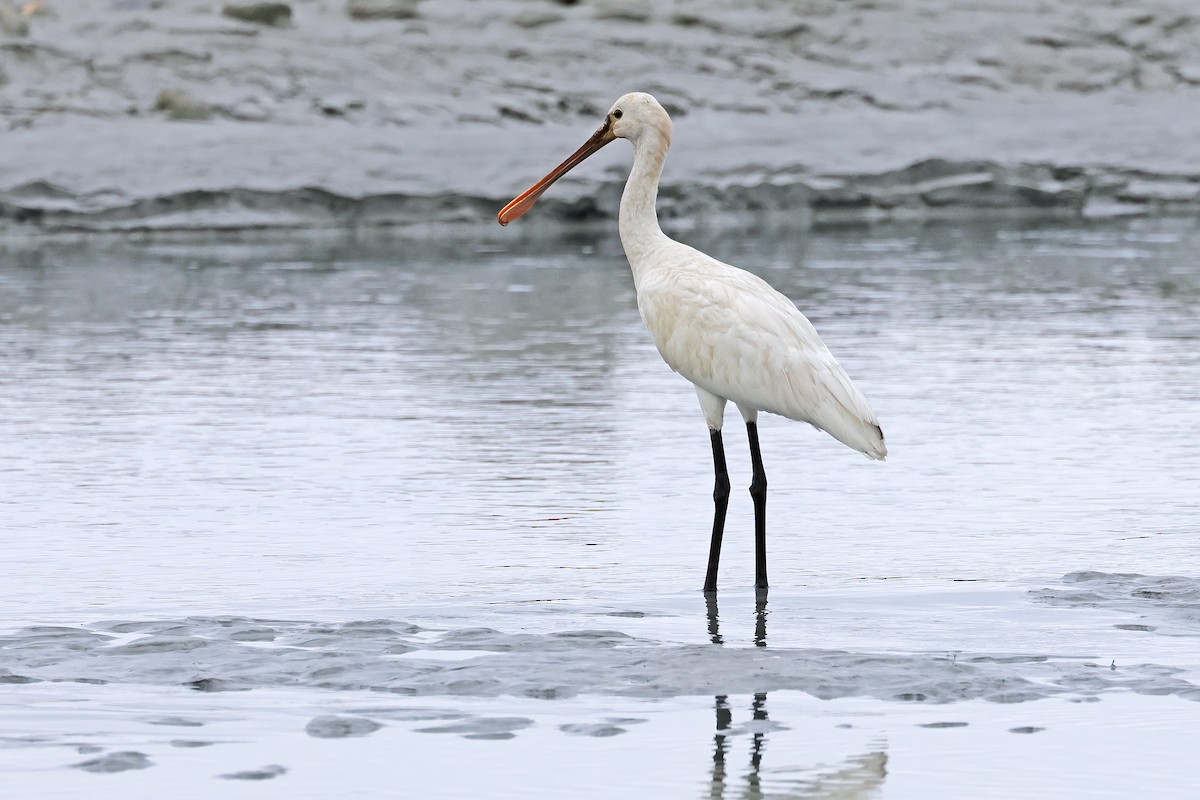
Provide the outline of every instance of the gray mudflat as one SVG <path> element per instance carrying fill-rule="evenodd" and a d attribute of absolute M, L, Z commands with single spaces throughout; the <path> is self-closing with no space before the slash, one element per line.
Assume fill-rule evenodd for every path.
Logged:
<path fill-rule="evenodd" d="M 298 227 L 452 221 L 490 224 L 498 207 L 580 145 L 616 97 L 630 89 L 654 92 L 677 118 L 677 134 L 661 201 L 666 215 L 701 220 L 738 211 L 778 212 L 788 219 L 866 219 L 1009 214 L 1106 216 L 1195 210 L 1200 202 L 1200 116 L 1182 110 L 1200 107 L 1200 19 L 1191 0 L 1112 4 L 1089 0 L 958 2 L 934 9 L 924 2 L 770 2 L 732 9 L 719 2 L 537 4 L 508 0 L 403 3 L 404 14 L 349 14 L 345 3 L 296 3 L 287 25 L 271 26 L 220 15 L 218 3 L 76 1 L 25 18 L 0 40 L 0 128 L 0 219 L 26 226 L 100 229 Z M 614 217 L 618 181 L 629 156 L 620 144 L 550 193 L 537 216 L 573 220 Z"/>

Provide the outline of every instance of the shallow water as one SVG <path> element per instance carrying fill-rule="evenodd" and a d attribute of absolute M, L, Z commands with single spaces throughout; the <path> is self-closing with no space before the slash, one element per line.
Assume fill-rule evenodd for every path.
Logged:
<path fill-rule="evenodd" d="M 872 464 L 811 428 L 770 416 L 759 421 L 770 485 L 770 600 L 755 604 L 749 497 L 735 491 L 727 527 L 719 607 L 700 595 L 711 514 L 709 444 L 691 387 L 661 363 L 638 318 L 629 273 L 611 230 L 558 232 L 532 225 L 475 240 L 380 235 L 7 241 L 0 253 L 0 554 L 9 578 L 0 583 L 0 766 L 25 793 L 92 794 L 98 781 L 122 780 L 135 793 L 196 779 L 195 797 L 216 779 L 303 796 L 387 794 L 394 748 L 413 758 L 412 796 L 554 796 L 573 781 L 624 796 L 1007 796 L 1036 787 L 1052 795 L 1129 796 L 1121 770 L 1153 772 L 1165 798 L 1190 796 L 1200 694 L 1200 583 L 1194 568 L 1200 521 L 1200 272 L 1200 226 L 1180 221 L 1038 228 L 961 227 L 693 232 L 680 237 L 730 262 L 753 268 L 798 302 L 869 398 L 888 435 L 889 461 Z M 725 436 L 734 486 L 749 484 L 748 459 L 735 412 Z M 544 777 L 534 790 L 518 777 L 536 768 Z"/>

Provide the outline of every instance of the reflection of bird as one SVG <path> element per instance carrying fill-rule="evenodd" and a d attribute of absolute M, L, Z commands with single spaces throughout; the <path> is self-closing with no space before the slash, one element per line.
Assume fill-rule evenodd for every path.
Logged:
<path fill-rule="evenodd" d="M 599 130 L 573 155 L 499 212 L 499 222 L 505 225 L 526 213 L 553 182 L 615 138 L 628 138 L 635 147 L 634 163 L 621 200 L 619 220 L 620 237 L 633 272 L 639 309 L 664 361 L 694 384 L 710 431 L 715 471 L 715 514 L 705 590 L 714 592 L 729 492 L 729 483 L 721 432 L 726 402 L 734 400 L 747 426 L 754 474 L 750 489 L 755 509 L 756 587 L 766 588 L 765 510 L 767 483 L 760 452 L 756 422 L 759 410 L 810 423 L 872 459 L 884 459 L 886 452 L 882 431 L 867 402 L 821 340 L 813 326 L 787 297 L 753 274 L 725 264 L 667 237 L 660 229 L 655 208 L 659 180 L 673 131 L 670 117 L 653 96 L 633 92 L 617 100 Z"/>
<path fill-rule="evenodd" d="M 809 767 L 776 768 L 765 776 L 762 764 L 769 733 L 788 728 L 770 719 L 767 708 L 767 692 L 755 692 L 752 697 L 750 722 L 735 727 L 728 695 L 723 694 L 714 696 L 716 730 L 713 737 L 713 753 L 711 777 L 708 787 L 708 800 L 725 800 L 727 788 L 739 789 L 732 785 L 726 761 L 730 751 L 730 738 L 740 734 L 751 733 L 750 767 L 736 796 L 744 800 L 764 800 L 768 797 L 787 798 L 794 800 L 865 800 L 876 795 L 887 774 L 888 755 L 886 742 L 877 743 L 881 748 L 844 759 L 837 766 L 820 764 Z M 715 593 L 706 596 L 706 612 L 710 639 L 714 645 L 723 645 Z M 766 593 L 760 593 L 756 603 L 754 645 L 766 647 Z"/>
<path fill-rule="evenodd" d="M 740 785 L 732 780 L 726 761 L 729 754 L 728 738 L 737 733 L 732 723 L 733 715 L 726 695 L 715 697 L 716 727 L 711 778 L 707 790 L 707 800 L 724 800 L 729 797 L 745 800 L 765 800 L 772 797 L 781 800 L 865 800 L 876 797 L 887 776 L 888 753 L 883 748 L 847 757 L 836 765 L 819 764 L 803 767 L 780 767 L 764 771 L 762 763 L 768 733 L 758 728 L 772 729 L 766 711 L 767 693 L 755 693 L 751 705 L 752 721 L 745 726 L 752 731 L 750 767 L 743 777 Z"/>

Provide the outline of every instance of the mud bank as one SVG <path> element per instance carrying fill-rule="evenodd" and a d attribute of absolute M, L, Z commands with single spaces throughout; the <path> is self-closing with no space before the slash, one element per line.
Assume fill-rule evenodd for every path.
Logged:
<path fill-rule="evenodd" d="M 936 10 L 914 0 L 767 2 L 733 12 L 714 2 L 450 0 L 401 3 L 295 0 L 265 16 L 194 0 L 50 0 L 21 7 L 0 2 L 0 219 L 8 226 L 55 229 L 153 229 L 406 224 L 428 220 L 488 223 L 495 209 L 577 146 L 618 94 L 637 89 L 654 92 L 676 118 L 675 144 L 664 179 L 663 214 L 670 218 L 701 218 L 721 212 L 777 212 L 812 221 L 1027 214 L 1069 217 L 1185 213 L 1200 211 L 1200 116 L 1188 111 L 1200 105 L 1200 13 L 1186 0 L 1147 2 L 954 2 Z M 547 197 L 538 216 L 547 220 L 612 217 L 629 154 L 621 143 L 600 154 Z"/>

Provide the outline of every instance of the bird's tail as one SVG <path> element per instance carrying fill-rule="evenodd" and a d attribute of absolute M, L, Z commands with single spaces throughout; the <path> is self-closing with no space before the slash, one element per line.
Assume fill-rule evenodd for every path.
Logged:
<path fill-rule="evenodd" d="M 887 448 L 881 427 L 876 422 L 845 418 L 829 421 L 825 425 L 813 424 L 844 444 L 860 452 L 871 460 L 884 461 L 887 455 Z"/>
<path fill-rule="evenodd" d="M 860 449 L 868 459 L 882 461 L 886 459 L 887 451 L 884 435 L 882 429 L 878 424 L 868 426 L 866 433 L 867 447 Z"/>
<path fill-rule="evenodd" d="M 798 408 L 792 418 L 806 420 L 844 444 L 862 453 L 871 460 L 883 460 L 888 456 L 884 435 L 877 418 L 864 397 L 847 375 L 830 355 L 818 380 L 811 380 L 809 401 Z M 795 387 L 800 381 L 792 382 L 789 372 L 789 381 Z M 799 391 L 793 390 L 795 397 L 802 397 Z"/>

